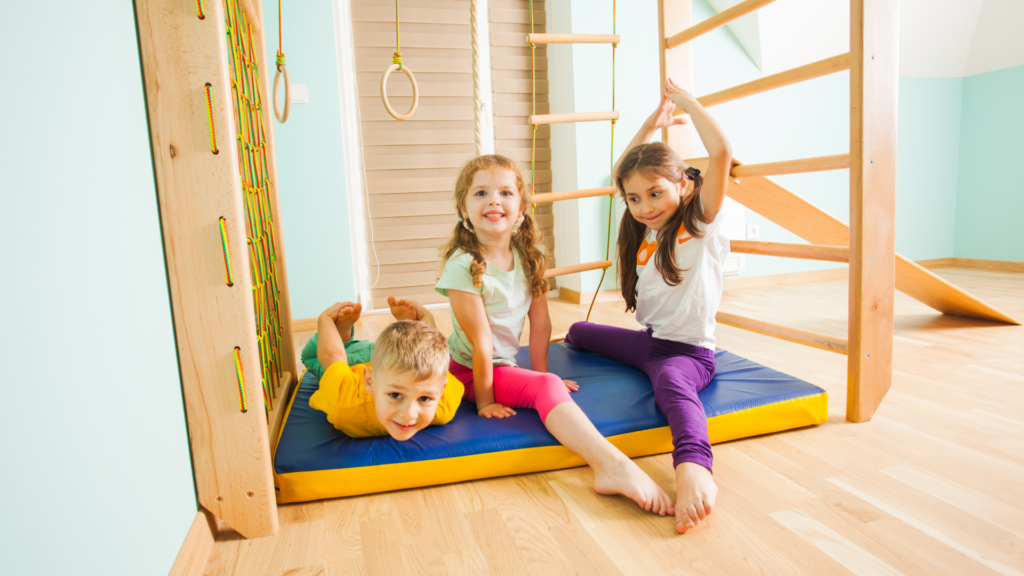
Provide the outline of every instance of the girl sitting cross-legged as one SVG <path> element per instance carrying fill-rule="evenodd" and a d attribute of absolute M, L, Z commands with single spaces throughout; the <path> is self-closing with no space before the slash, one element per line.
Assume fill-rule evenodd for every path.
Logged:
<path fill-rule="evenodd" d="M 723 204 L 731 162 L 731 148 L 720 127 L 693 96 L 670 81 L 661 105 L 647 120 L 616 165 L 615 181 L 630 211 L 622 218 L 618 238 L 619 280 L 628 311 L 636 310 L 636 320 L 646 328 L 636 331 L 581 322 L 572 326 L 565 341 L 575 346 L 630 365 L 645 372 L 652 381 L 656 403 L 668 420 L 673 438 L 673 464 L 676 471 L 677 494 L 675 506 L 677 532 L 684 533 L 704 519 L 714 508 L 718 490 L 711 473 L 713 461 L 705 413 L 697 394 L 709 384 L 715 373 L 715 317 L 723 292 L 722 265 L 731 250 L 718 215 Z M 672 117 L 676 107 L 688 114 L 710 156 L 706 176 L 687 166 L 666 144 L 649 143 L 657 129 L 683 123 L 685 119 Z"/>
<path fill-rule="evenodd" d="M 466 386 L 465 398 L 476 403 L 479 415 L 489 418 L 515 417 L 515 408 L 536 408 L 549 433 L 593 467 L 595 491 L 602 494 L 622 494 L 634 500 L 644 509 L 661 515 L 674 514 L 671 499 L 650 477 L 599 433 L 568 393 L 578 385 L 546 372 L 551 325 L 547 305 L 546 260 L 540 243 L 541 233 L 527 210 L 530 200 L 521 174 L 513 162 L 499 155 L 475 157 L 463 169 L 456 182 L 455 200 L 459 219 L 450 242 L 443 248 L 443 271 L 435 289 L 450 299 L 453 318 L 453 333 L 448 341 L 452 356 L 449 372 Z M 530 319 L 530 357 L 532 370 L 518 369 L 515 359 L 526 317 Z"/>

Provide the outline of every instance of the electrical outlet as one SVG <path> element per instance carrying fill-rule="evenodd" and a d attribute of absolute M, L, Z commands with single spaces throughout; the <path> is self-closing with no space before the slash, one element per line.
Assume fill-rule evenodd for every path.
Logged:
<path fill-rule="evenodd" d="M 747 226 L 746 240 L 755 240 L 759 239 L 759 225 L 755 224 L 751 224 Z"/>
<path fill-rule="evenodd" d="M 308 103 L 308 89 L 307 85 L 300 85 L 296 84 L 290 86 L 290 102 L 294 104 L 303 103 Z"/>

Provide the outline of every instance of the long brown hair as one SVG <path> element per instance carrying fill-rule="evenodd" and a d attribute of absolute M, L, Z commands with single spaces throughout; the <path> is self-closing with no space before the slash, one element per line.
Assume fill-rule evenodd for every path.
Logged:
<path fill-rule="evenodd" d="M 687 166 L 669 146 L 658 142 L 633 147 L 621 161 L 616 178 L 616 184 L 625 201 L 626 197 L 624 182 L 633 175 L 638 173 L 652 177 L 662 177 L 673 183 L 681 185 L 685 195 L 686 179 L 693 180 L 694 191 L 681 199 L 680 205 L 657 235 L 658 244 L 654 261 L 655 266 L 668 285 L 677 286 L 682 280 L 682 272 L 675 260 L 676 238 L 681 227 L 697 239 L 705 234 L 697 226 L 698 221 L 707 223 L 698 199 L 703 182 L 698 170 Z M 637 294 L 637 255 L 647 230 L 646 226 L 635 219 L 630 212 L 626 212 L 621 219 L 617 242 L 619 281 L 628 311 L 636 310 Z"/>
<path fill-rule="evenodd" d="M 475 174 L 479 171 L 497 167 L 509 170 L 514 173 L 517 187 L 521 197 L 521 212 L 523 219 L 517 231 L 512 234 L 511 246 L 518 255 L 527 277 L 533 298 L 540 297 L 550 289 L 548 283 L 544 276 L 548 266 L 542 243 L 542 233 L 528 210 L 531 200 L 531 194 L 517 165 L 506 157 L 498 155 L 486 155 L 473 158 L 462 169 L 457 179 L 454 199 L 457 211 L 462 221 L 456 223 L 451 239 L 441 247 L 442 260 L 440 270 L 443 271 L 445 265 L 457 250 L 461 250 L 472 255 L 473 261 L 470 267 L 474 286 L 478 289 L 482 287 L 482 277 L 486 269 L 486 262 L 482 256 L 480 244 L 469 220 L 466 208 L 466 200 Z"/>

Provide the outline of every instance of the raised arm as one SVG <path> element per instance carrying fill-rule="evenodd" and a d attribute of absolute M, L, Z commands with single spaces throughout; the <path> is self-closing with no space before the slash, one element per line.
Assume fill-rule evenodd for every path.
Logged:
<path fill-rule="evenodd" d="M 649 143 L 660 129 L 672 126 L 685 124 L 689 121 L 684 116 L 674 117 L 673 112 L 676 106 L 667 95 L 663 95 L 662 100 L 657 109 L 648 117 L 615 164 L 614 169 L 614 175 L 618 174 L 619 167 L 623 159 L 628 152 L 637 146 Z M 613 186 L 616 184 L 613 177 Z"/>
<path fill-rule="evenodd" d="M 478 294 L 458 290 L 450 289 L 448 294 L 453 312 L 459 325 L 466 334 L 472 348 L 473 366 L 473 385 L 478 412 L 480 416 L 502 418 L 515 415 L 515 411 L 496 402 L 493 386 L 493 338 L 487 318 L 482 297 Z"/>
<path fill-rule="evenodd" d="M 336 362 L 347 362 L 347 356 L 342 338 L 335 323 L 343 304 L 337 303 L 328 308 L 318 317 L 317 350 L 317 358 L 325 371 Z"/>
<path fill-rule="evenodd" d="M 701 191 L 701 198 L 705 217 L 709 223 L 714 220 L 723 205 L 732 164 L 732 149 L 721 127 L 692 94 L 678 87 L 670 78 L 665 92 L 674 104 L 690 116 L 690 119 L 709 154 L 709 162 Z"/>

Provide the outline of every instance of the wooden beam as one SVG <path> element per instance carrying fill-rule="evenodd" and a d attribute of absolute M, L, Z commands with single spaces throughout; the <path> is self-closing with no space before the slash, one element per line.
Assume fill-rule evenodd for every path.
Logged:
<path fill-rule="evenodd" d="M 536 194 L 532 197 L 531 202 L 537 204 L 553 202 L 565 200 L 605 196 L 614 195 L 618 190 L 614 187 L 603 187 L 599 188 Z"/>
<path fill-rule="evenodd" d="M 598 34 L 573 34 L 541 33 L 533 33 L 526 36 L 527 44 L 557 44 L 592 43 L 603 43 L 616 44 L 620 42 L 622 38 L 618 35 Z"/>
<path fill-rule="evenodd" d="M 731 175 L 735 178 L 741 178 L 749 176 L 761 176 L 805 173 L 849 168 L 849 154 L 834 155 L 766 163 L 737 165 L 732 168 Z"/>
<path fill-rule="evenodd" d="M 772 75 L 698 98 L 699 102 L 706 107 L 714 106 L 749 96 L 838 72 L 850 69 L 850 53 L 836 56 Z M 683 110 L 677 109 L 673 114 L 681 115 Z"/>
<path fill-rule="evenodd" d="M 538 115 L 532 115 L 529 117 L 531 125 L 544 125 L 560 123 L 571 123 L 618 120 L 620 117 L 620 113 L 616 111 L 614 112 L 565 113 Z"/>
<path fill-rule="evenodd" d="M 555 268 L 548 269 L 545 274 L 545 278 L 550 278 L 588 271 L 592 270 L 603 269 L 611 267 L 613 263 L 610 261 L 598 261 L 596 262 L 584 263 Z"/>
<path fill-rule="evenodd" d="M 671 78 L 680 87 L 693 93 L 693 68 L 692 43 L 687 43 L 671 50 L 667 49 L 665 42 L 659 40 L 659 55 L 660 79 L 659 94 L 663 94 L 667 84 L 667 79 Z M 659 28 L 660 39 L 666 39 L 681 32 L 690 26 L 692 21 L 691 0 L 658 0 Z M 661 141 L 667 144 L 683 159 L 694 155 L 694 133 L 692 125 L 688 124 L 662 129 Z"/>
<path fill-rule="evenodd" d="M 836 262 L 849 262 L 849 248 L 841 246 L 825 246 L 809 244 L 801 244 L 779 243 L 752 241 L 730 240 L 731 252 L 736 253 L 751 254 Z"/>
<path fill-rule="evenodd" d="M 891 386 L 895 279 L 895 212 L 899 10 L 897 0 L 851 0 L 850 105 L 850 249 L 847 419 L 853 422 L 869 421 Z"/>
<path fill-rule="evenodd" d="M 774 181 L 765 177 L 749 177 L 730 182 L 727 193 L 733 199 L 812 244 L 838 246 L 848 245 L 850 236 L 849 227 L 843 222 Z M 1021 325 L 1019 320 L 950 283 L 897 253 L 896 258 L 896 289 L 945 314 L 974 318 L 1008 324 Z M 687 164 L 705 171 L 708 164 L 707 158 L 688 159 Z M 742 164 L 734 158 L 734 164 Z"/>
<path fill-rule="evenodd" d="M 754 332 L 800 344 L 840 354 L 847 354 L 847 341 L 841 338 L 826 335 L 733 314 L 720 311 L 715 315 L 718 323 Z"/>
<path fill-rule="evenodd" d="M 711 17 L 679 33 L 667 38 L 665 42 L 665 48 L 671 49 L 681 45 L 717 28 L 771 3 L 776 0 L 746 0 Z"/>
<path fill-rule="evenodd" d="M 279 527 L 261 379 L 261 369 L 247 252 L 245 220 L 230 79 L 225 50 L 225 16 L 222 2 L 207 2 L 204 20 L 175 0 L 136 0 L 135 6 L 154 168 L 183 392 L 199 503 L 246 538 L 276 534 Z M 242 412 L 235 356 L 238 347 L 247 409 Z M 229 285 L 225 276 L 225 251 L 232 264 L 233 282 Z M 228 251 L 222 248 L 220 218 L 224 217 Z M 211 116 L 218 151 L 211 150 Z M 213 112 L 207 110 L 207 85 Z"/>

